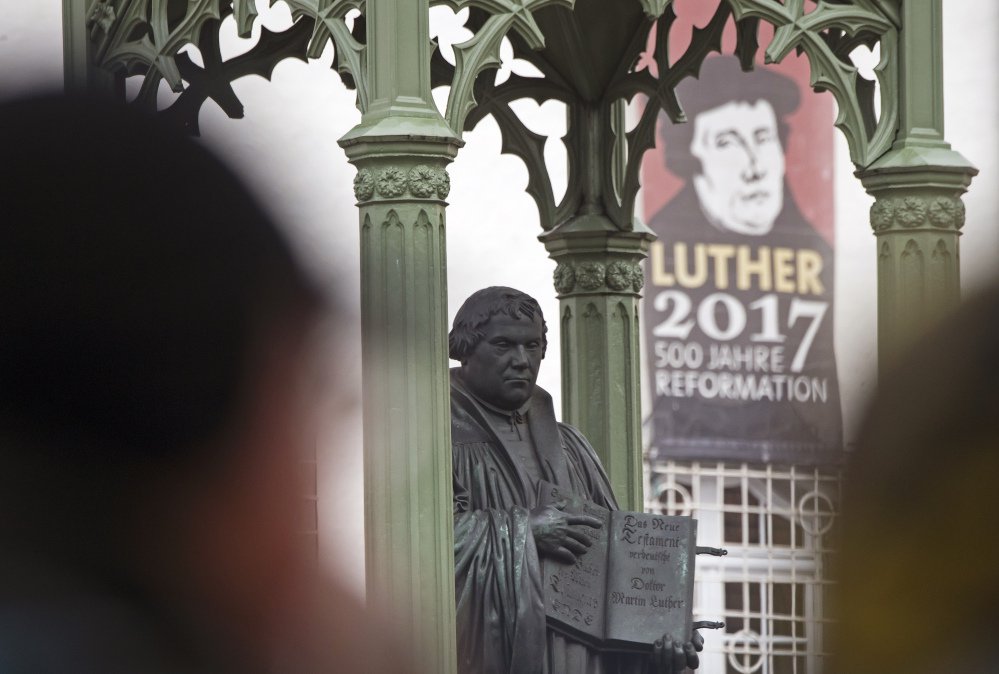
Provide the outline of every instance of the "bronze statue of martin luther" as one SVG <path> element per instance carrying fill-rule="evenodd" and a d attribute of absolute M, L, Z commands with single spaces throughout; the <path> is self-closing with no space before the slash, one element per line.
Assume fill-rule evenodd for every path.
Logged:
<path fill-rule="evenodd" d="M 544 479 L 611 510 L 618 507 L 605 473 L 591 445 L 576 429 L 556 421 L 551 396 L 535 384 L 545 351 L 547 327 L 536 299 L 507 287 L 490 287 L 472 294 L 457 312 L 449 338 L 450 357 L 462 365 L 451 370 L 451 396 L 457 622 L 459 671 L 468 674 L 678 674 L 686 668 L 696 669 L 703 642 L 700 635 L 664 635 L 649 653 L 604 653 L 547 628 L 540 560 L 546 557 L 570 564 L 589 547 L 591 527 L 600 526 L 599 519 L 565 513 L 555 505 L 539 505 L 537 483 Z"/>

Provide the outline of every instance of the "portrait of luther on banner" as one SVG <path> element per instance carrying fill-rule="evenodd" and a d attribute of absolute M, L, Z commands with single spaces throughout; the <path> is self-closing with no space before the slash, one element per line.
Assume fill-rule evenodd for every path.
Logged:
<path fill-rule="evenodd" d="M 827 175 L 803 175 L 805 210 L 790 185 L 793 171 L 804 167 L 789 154 L 790 119 L 802 105 L 802 89 L 797 81 L 765 66 L 743 73 L 735 56 L 717 56 L 705 60 L 698 80 L 686 79 L 676 90 L 689 121 L 677 125 L 661 114 L 658 149 L 659 173 L 645 170 L 646 205 L 661 191 L 674 191 L 663 206 L 649 212 L 647 221 L 659 239 L 650 246 L 644 312 L 648 379 L 651 395 L 651 451 L 654 458 L 700 459 L 813 464 L 838 460 L 842 443 L 842 422 L 833 337 L 832 179 Z M 809 143 L 797 143 L 794 151 L 808 153 Z"/>

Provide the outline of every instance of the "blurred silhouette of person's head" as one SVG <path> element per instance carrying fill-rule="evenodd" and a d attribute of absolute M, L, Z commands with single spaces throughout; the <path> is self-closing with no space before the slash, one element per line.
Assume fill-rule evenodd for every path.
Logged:
<path fill-rule="evenodd" d="M 995 539 L 999 526 L 999 287 L 970 300 L 892 366 L 890 373 L 882 377 L 876 399 L 871 406 L 845 481 L 835 612 L 835 671 L 842 674 L 890 673 L 999 672 L 999 544 Z"/>
<path fill-rule="evenodd" d="M 0 671 L 263 671 L 294 629 L 312 580 L 316 543 L 303 536 L 301 461 L 314 451 L 317 415 L 312 381 L 320 370 L 315 331 L 334 307 L 297 262 L 287 241 L 233 174 L 205 148 L 156 120 L 120 105 L 52 96 L 0 106 L 0 496 Z M 329 632 L 326 644 L 334 655 L 339 636 Z"/>

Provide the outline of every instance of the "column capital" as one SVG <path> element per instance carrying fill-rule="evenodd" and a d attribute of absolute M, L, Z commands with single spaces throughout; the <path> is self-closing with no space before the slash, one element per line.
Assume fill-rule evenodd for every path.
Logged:
<path fill-rule="evenodd" d="M 582 215 L 540 236 L 550 255 L 558 264 L 554 274 L 554 284 L 560 298 L 577 295 L 609 294 L 638 296 L 644 284 L 644 276 L 639 264 L 646 256 L 650 243 L 656 236 L 637 220 L 632 231 L 622 231 L 616 228 L 605 215 Z"/>
<path fill-rule="evenodd" d="M 978 171 L 961 155 L 942 142 L 935 146 L 924 144 L 919 138 L 910 143 L 903 139 L 869 167 L 856 172 L 868 193 L 876 198 L 870 212 L 870 223 L 878 240 L 878 300 L 879 370 L 884 373 L 919 335 L 957 305 L 960 299 L 959 235 L 965 221 L 965 209 L 961 197 Z"/>
<path fill-rule="evenodd" d="M 464 142 L 451 133 L 446 125 L 442 128 L 423 118 L 398 118 L 393 120 L 382 120 L 371 126 L 363 122 L 338 141 L 350 161 L 358 170 L 354 180 L 354 193 L 359 205 L 397 201 L 411 204 L 423 201 L 437 201 L 443 204 L 450 191 L 450 179 L 446 169 Z"/>
<path fill-rule="evenodd" d="M 965 223 L 965 210 L 961 198 L 978 170 L 959 153 L 947 147 L 903 146 L 893 149 L 868 168 L 856 172 L 864 187 L 876 200 L 871 209 L 871 225 L 877 235 L 899 232 L 936 231 L 941 233 L 958 232 Z"/>
<path fill-rule="evenodd" d="M 344 145 L 350 161 L 358 170 L 354 180 L 354 193 L 359 206 L 381 203 L 407 205 L 413 205 L 422 202 L 437 202 L 443 206 L 450 190 L 450 178 L 446 168 L 454 158 L 459 146 L 455 143 L 443 140 L 434 141 L 401 139 L 393 141 L 363 141 Z"/>

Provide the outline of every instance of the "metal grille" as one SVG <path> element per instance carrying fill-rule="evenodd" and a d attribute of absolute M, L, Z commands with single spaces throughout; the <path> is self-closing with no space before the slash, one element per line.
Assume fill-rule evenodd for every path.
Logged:
<path fill-rule="evenodd" d="M 698 556 L 695 583 L 695 619 L 721 619 L 727 624 L 723 634 L 709 631 L 704 633 L 706 644 L 700 671 L 733 674 L 821 674 L 826 657 L 824 602 L 830 582 L 827 571 L 830 563 L 829 532 L 834 523 L 840 494 L 839 472 L 807 468 L 718 463 L 684 463 L 668 461 L 652 463 L 646 467 L 646 510 L 671 515 L 693 515 L 698 521 L 698 544 L 728 548 L 728 557 Z"/>

